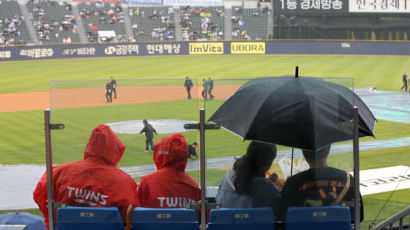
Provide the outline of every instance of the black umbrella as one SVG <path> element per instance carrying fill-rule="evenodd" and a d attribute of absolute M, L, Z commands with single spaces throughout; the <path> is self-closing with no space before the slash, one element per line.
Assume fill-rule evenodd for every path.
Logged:
<path fill-rule="evenodd" d="M 360 98 L 351 90 L 341 85 L 329 82 L 319 78 L 305 77 L 281 76 L 254 79 L 249 81 L 240 88 L 213 114 L 209 120 L 240 136 L 246 140 L 255 140 L 314 151 L 335 142 L 353 139 L 353 105 L 358 107 L 359 115 L 359 137 L 374 136 L 373 132 L 376 120 L 373 114 Z"/>

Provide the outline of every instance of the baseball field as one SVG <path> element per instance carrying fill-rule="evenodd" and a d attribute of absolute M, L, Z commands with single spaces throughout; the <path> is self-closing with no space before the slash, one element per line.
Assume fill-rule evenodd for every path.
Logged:
<path fill-rule="evenodd" d="M 295 66 L 299 66 L 299 75 L 329 78 L 343 77 L 351 78 L 349 85 L 356 90 L 375 87 L 375 92 L 394 92 L 402 99 L 400 103 L 387 100 L 387 106 L 393 112 L 401 111 L 407 114 L 407 122 L 391 119 L 375 114 L 378 120 L 374 137 L 361 138 L 360 143 L 368 143 L 410 137 L 410 106 L 405 103 L 410 97 L 400 90 L 403 72 L 410 71 L 410 56 L 359 56 L 315 55 L 252 55 L 235 56 L 222 56 L 131 57 L 88 59 L 63 59 L 47 61 L 15 62 L 0 62 L 0 155 L 0 165 L 45 165 L 43 114 L 44 108 L 51 108 L 52 123 L 65 123 L 66 129 L 53 131 L 53 164 L 60 164 L 81 159 L 91 130 L 99 124 L 116 124 L 126 121 L 139 122 L 144 119 L 155 121 L 165 120 L 165 126 L 172 125 L 167 119 L 187 121 L 199 121 L 199 108 L 205 108 L 207 118 L 247 79 L 269 76 L 294 75 Z M 364 228 L 375 220 L 376 224 L 383 219 L 410 205 L 410 188 L 364 196 L 365 216 Z M 385 145 L 378 149 L 362 150 L 360 154 L 361 170 L 381 168 L 400 165 L 410 166 L 410 147 L 408 143 L 398 147 Z M 206 147 L 208 159 L 236 156 L 243 154 L 248 143 L 225 130 L 207 131 Z M 118 136 L 127 147 L 119 166 L 125 168 L 152 165 L 152 152 L 144 153 L 145 137 L 134 129 L 135 133 L 118 132 Z M 331 155 L 329 160 L 331 165 L 351 171 L 353 167 L 353 158 L 350 150 L 343 153 Z M 207 185 L 215 187 L 231 165 L 224 165 L 207 170 Z M 215 80 L 214 100 L 203 102 L 201 95 L 202 79 L 210 77 Z M 110 76 L 115 76 L 118 86 L 117 91 L 118 97 L 111 103 L 106 103 L 105 92 L 105 84 Z M 186 76 L 192 78 L 195 86 L 192 90 L 193 100 L 187 100 L 183 84 Z M 199 142 L 199 135 L 197 131 L 181 131 L 189 143 Z M 190 174 L 199 182 L 199 170 L 189 170 Z M 165 130 L 155 137 L 154 142 L 167 135 Z M 282 174 L 276 161 L 271 170 Z M 14 189 L 18 190 L 20 186 L 16 180 Z M 285 151 L 290 149 L 280 146 L 279 151 Z M 8 180 L 6 175 L 2 175 L 0 180 Z M 35 209 L 30 208 L 29 212 L 40 213 Z"/>

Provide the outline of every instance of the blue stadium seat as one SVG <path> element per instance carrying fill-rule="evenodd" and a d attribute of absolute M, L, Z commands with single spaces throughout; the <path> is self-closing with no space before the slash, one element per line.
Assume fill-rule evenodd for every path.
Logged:
<path fill-rule="evenodd" d="M 274 230 L 274 219 L 272 209 L 268 207 L 262 208 L 232 208 L 212 209 L 210 213 L 210 217 L 208 226 L 208 230 L 247 230 L 251 229 L 264 230 Z"/>
<path fill-rule="evenodd" d="M 145 208 L 138 207 L 134 209 L 132 215 L 132 230 L 171 230 L 198 230 L 199 226 L 198 223 L 198 218 L 195 210 L 181 208 L 171 209 L 167 209 Z"/>
<path fill-rule="evenodd" d="M 308 230 L 351 230 L 351 222 L 350 211 L 348 207 L 332 206 L 327 207 L 290 207 L 288 210 L 286 220 L 286 230 L 301 230 L 299 229 Z"/>
<path fill-rule="evenodd" d="M 121 217 L 117 207 L 75 207 L 69 206 L 65 208 L 59 208 L 57 211 L 57 230 L 90 230 L 94 229 L 103 230 L 123 230 L 123 226 Z"/>

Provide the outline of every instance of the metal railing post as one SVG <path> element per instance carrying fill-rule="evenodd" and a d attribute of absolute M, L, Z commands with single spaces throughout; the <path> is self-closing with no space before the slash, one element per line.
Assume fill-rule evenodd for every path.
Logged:
<path fill-rule="evenodd" d="M 360 230 L 360 165 L 359 160 L 360 162 L 359 151 L 359 119 L 358 108 L 354 105 L 353 112 L 353 143 L 354 165 L 354 173 L 355 203 L 355 220 L 354 224 L 355 230 Z"/>
<path fill-rule="evenodd" d="M 49 226 L 49 230 L 54 230 L 54 224 L 53 197 L 53 189 L 52 185 L 53 179 L 52 181 L 53 176 L 52 167 L 53 163 L 52 162 L 52 150 L 50 122 L 50 109 L 46 109 L 44 112 L 45 137 L 46 157 L 46 164 L 47 184 L 47 188 L 48 214 Z"/>
<path fill-rule="evenodd" d="M 201 195 L 201 203 L 200 207 L 201 213 L 201 222 L 200 229 L 202 230 L 206 230 L 206 214 L 207 210 L 206 203 L 206 166 L 205 145 L 205 110 L 202 108 L 200 111 L 200 121 L 199 125 L 200 137 L 200 173 Z"/>

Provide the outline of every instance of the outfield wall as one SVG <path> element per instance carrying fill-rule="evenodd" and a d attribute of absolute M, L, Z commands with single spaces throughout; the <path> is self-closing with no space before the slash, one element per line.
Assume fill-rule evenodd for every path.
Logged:
<path fill-rule="evenodd" d="M 0 47 L 0 61 L 33 60 L 63 58 L 78 58 L 101 57 L 126 56 L 147 56 L 170 55 L 202 55 L 269 54 L 314 54 L 347 55 L 410 55 L 410 42 L 388 42 L 354 41 L 248 41 L 244 42 L 224 41 L 219 42 L 151 42 L 129 43 L 89 44 L 72 44 L 48 46 L 26 46 Z"/>

